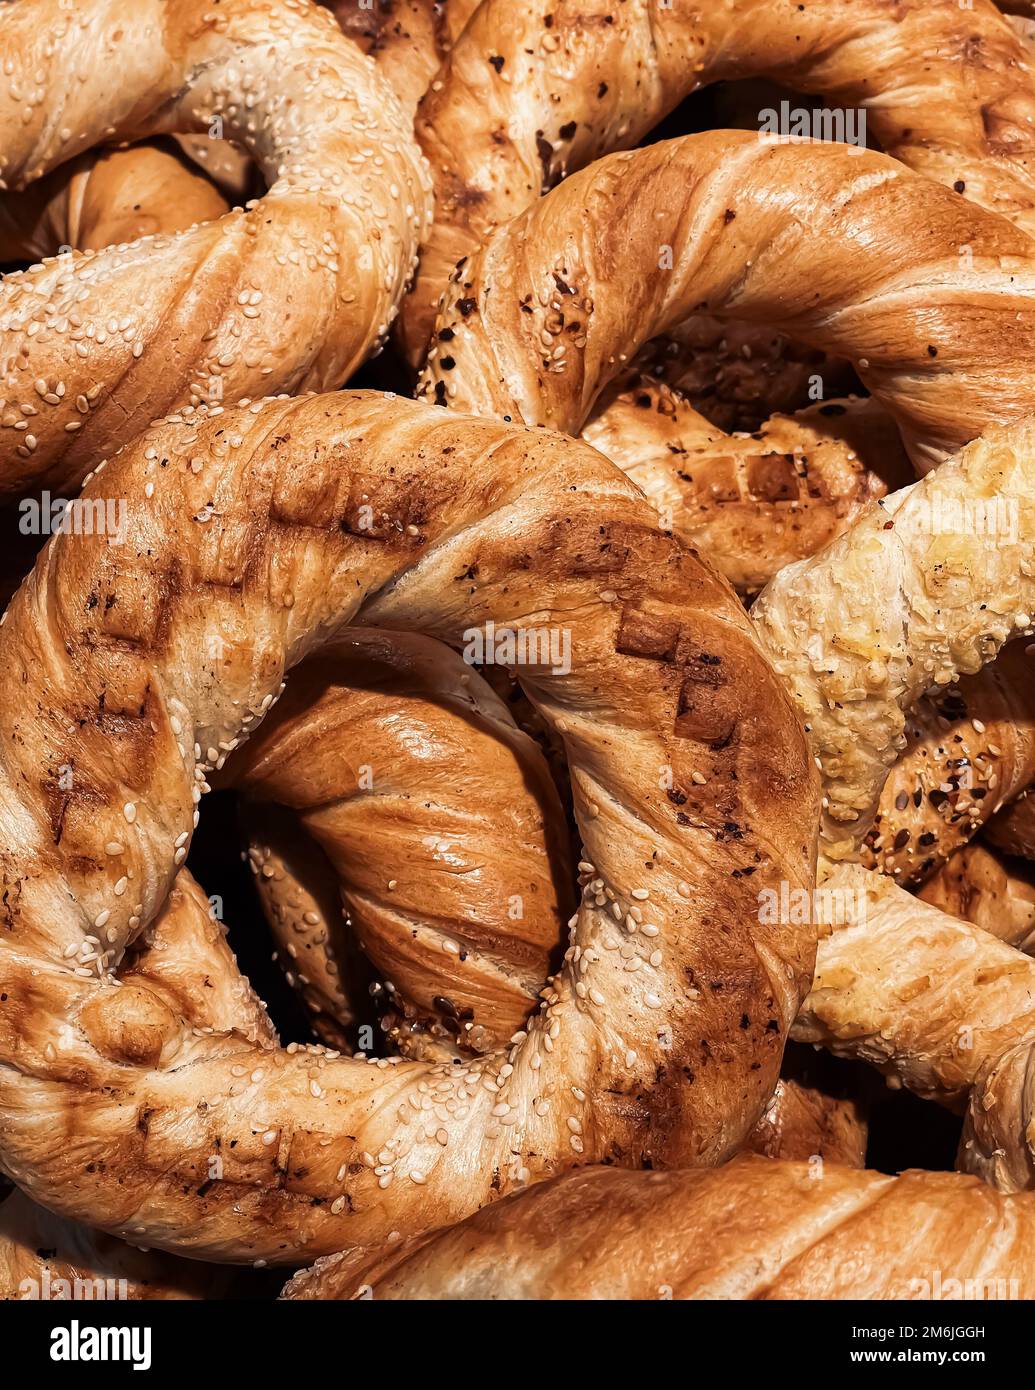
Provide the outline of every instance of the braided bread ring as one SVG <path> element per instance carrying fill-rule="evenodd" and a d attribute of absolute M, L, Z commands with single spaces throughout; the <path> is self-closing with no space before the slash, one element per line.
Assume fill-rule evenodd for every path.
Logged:
<path fill-rule="evenodd" d="M 782 1042 L 812 972 L 812 931 L 758 921 L 758 889 L 770 884 L 812 885 L 818 782 L 800 721 L 736 599 L 677 539 L 657 531 L 647 500 L 593 450 L 538 432 L 445 415 L 396 399 L 349 393 L 221 411 L 207 421 L 167 422 L 126 448 L 86 490 L 125 496 L 130 519 L 125 545 L 104 536 L 55 537 L 9 608 L 0 635 L 0 693 L 10 721 L 0 756 L 0 813 L 10 833 L 0 856 L 8 912 L 0 968 L 0 1165 L 14 1180 L 53 1209 L 168 1247 L 218 1259 L 283 1261 L 454 1220 L 501 1192 L 582 1161 L 714 1163 L 736 1149 L 776 1085 Z M 462 641 L 463 631 L 490 620 L 523 631 L 560 622 L 571 632 L 571 672 L 538 663 L 522 668 L 525 690 L 565 741 L 586 861 L 586 889 L 562 972 L 511 1049 L 460 1065 L 349 1061 L 320 1051 L 260 1049 L 234 1034 L 197 1037 L 149 990 L 70 973 L 63 955 L 100 921 L 116 956 L 156 911 L 184 854 L 208 762 L 231 749 L 276 699 L 284 670 L 349 620 Z M 72 764 L 73 790 L 61 791 L 55 770 Z M 222 1155 L 222 1179 L 208 1179 L 213 1153 Z M 56 1123 L 72 1137 L 54 1145 Z"/>
<path fill-rule="evenodd" d="M 777 321 L 794 337 L 853 360 L 864 382 L 897 422 L 914 462 L 929 467 L 979 434 L 990 422 L 1015 420 L 1030 410 L 1035 332 L 1035 244 L 1017 228 L 886 158 L 823 142 L 772 143 L 747 133 L 696 135 L 604 159 L 568 180 L 493 236 L 462 268 L 447 295 L 419 390 L 443 404 L 485 415 L 508 416 L 572 433 L 580 430 L 602 389 L 643 342 L 697 310 L 753 321 Z M 905 229 L 923 228 L 920 262 L 915 241 Z"/>
<path fill-rule="evenodd" d="M 457 262 L 473 255 L 495 229 L 521 214 L 554 182 L 609 152 L 633 146 L 690 92 L 717 79 L 766 75 L 865 112 L 869 128 L 886 153 L 1035 231 L 1035 78 L 1025 45 L 988 0 L 972 0 L 964 12 L 956 0 L 812 0 L 805 6 L 783 0 L 675 0 L 670 4 L 649 0 L 532 0 L 517 8 L 508 0 L 487 0 L 475 14 L 418 111 L 416 130 L 435 177 L 436 215 L 430 242 L 422 252 L 418 283 L 403 307 L 402 322 L 409 355 L 416 365 L 427 346 L 439 298 Z"/>
<path fill-rule="evenodd" d="M 913 1171 L 896 1178 L 846 1167 L 786 1162 L 743 1156 L 715 1171 L 636 1174 L 597 1167 L 573 1173 L 477 1213 L 457 1227 L 422 1239 L 331 1256 L 293 1278 L 281 1296 L 290 1299 L 680 1299 L 891 1299 L 965 1296 L 1035 1298 L 1035 1198 L 1002 1196 L 958 1174 Z"/>
<path fill-rule="evenodd" d="M 205 129 L 213 118 L 254 157 L 272 187 L 257 204 L 184 232 L 50 261 L 4 280 L 0 293 L 0 324 L 6 347 L 0 363 L 0 489 L 18 494 L 32 481 L 58 486 L 79 482 L 88 467 L 172 407 L 340 384 L 388 330 L 431 208 L 426 172 L 394 93 L 325 12 L 301 0 L 229 0 L 216 9 L 206 0 L 139 0 L 128 10 L 121 0 L 84 0 L 71 11 L 63 0 L 18 0 L 0 12 L 0 55 L 10 73 L 0 94 L 0 173 L 6 186 L 21 186 L 101 139 L 126 139 L 173 129 Z M 84 46 L 105 58 L 73 70 Z M 110 81 L 114 64 L 120 68 L 117 90 Z"/>

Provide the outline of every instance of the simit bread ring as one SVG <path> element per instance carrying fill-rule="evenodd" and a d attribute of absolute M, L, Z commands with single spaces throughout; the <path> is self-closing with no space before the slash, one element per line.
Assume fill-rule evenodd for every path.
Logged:
<path fill-rule="evenodd" d="M 323 10 L 299 0 L 227 0 L 216 9 L 204 0 L 83 0 L 71 10 L 60 0 L 17 0 L 0 11 L 0 53 L 8 74 L 0 98 L 0 184 L 20 188 L 102 139 L 126 139 L 173 130 L 206 130 L 215 120 L 256 159 L 271 188 L 259 203 L 174 235 L 61 257 L 5 279 L 0 290 L 0 399 L 0 490 L 17 494 L 32 485 L 76 485 L 91 465 L 169 409 L 280 391 L 342 383 L 388 330 L 431 209 L 427 177 L 404 115 L 388 85 Z"/>
<path fill-rule="evenodd" d="M 888 154 L 1035 231 L 1035 177 L 1032 170 L 1035 79 L 1024 41 L 986 0 L 895 0 L 812 0 L 805 6 L 786 0 L 629 0 L 617 7 L 609 0 L 488 0 L 477 10 L 419 109 L 415 128 L 435 177 L 436 214 L 430 241 L 422 252 L 419 279 L 403 308 L 402 323 L 410 359 L 418 363 L 428 345 L 437 303 L 457 263 L 473 255 L 494 230 L 523 213 L 550 186 L 609 152 L 633 146 L 690 92 L 719 79 L 766 75 L 865 115 L 866 127 Z M 645 244 L 633 233 L 629 248 Z"/>
<path fill-rule="evenodd" d="M 0 1166 L 30 1194 L 57 1211 L 161 1247 L 224 1260 L 288 1261 L 455 1220 L 501 1193 L 583 1161 L 688 1165 L 719 1162 L 738 1147 L 773 1093 L 785 1036 L 812 974 L 813 930 L 757 920 L 760 888 L 812 888 L 819 784 L 800 721 L 733 593 L 675 538 L 658 530 L 647 500 L 596 452 L 568 440 L 362 392 L 264 403 L 156 426 L 99 472 L 84 494 L 125 497 L 129 520 L 123 545 L 106 535 L 55 536 L 9 608 L 0 635 L 0 695 L 10 720 L 0 756 L 0 808 L 11 837 L 0 850 L 7 911 L 0 963 Z M 270 709 L 288 668 L 350 621 L 453 640 L 490 620 L 519 634 L 560 626 L 570 634 L 570 671 L 533 646 L 521 674 L 526 692 L 565 742 L 584 853 L 584 893 L 563 967 L 539 1011 L 506 1049 L 459 1065 L 350 1060 L 314 1049 L 277 1050 L 232 1033 L 198 1034 L 145 982 L 113 983 L 123 951 L 158 910 L 186 853 L 206 774 Z M 73 970 L 66 961 L 103 928 L 106 953 Z"/>
<path fill-rule="evenodd" d="M 926 469 L 995 423 L 1018 418 L 1030 410 L 1035 339 L 1035 243 L 1014 226 L 885 157 L 823 142 L 768 143 L 738 131 L 688 137 L 599 160 L 500 229 L 462 266 L 447 294 L 419 391 L 454 408 L 577 433 L 602 392 L 640 345 L 696 310 L 758 323 L 776 319 L 794 337 L 853 360 L 868 388 L 894 419 L 915 462 Z M 911 227 L 922 229 L 920 249 Z"/>

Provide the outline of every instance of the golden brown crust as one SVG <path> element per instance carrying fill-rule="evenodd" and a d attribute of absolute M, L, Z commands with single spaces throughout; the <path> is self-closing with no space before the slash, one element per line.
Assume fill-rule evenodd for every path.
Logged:
<path fill-rule="evenodd" d="M 144 1249 L 48 1211 L 17 1190 L 5 1198 L 0 1192 L 0 1299 L 195 1299 L 247 1295 L 247 1280 L 212 1265 Z M 142 983 L 201 1033 L 235 1028 L 254 1041 L 270 1044 L 276 1039 L 265 1010 L 238 969 L 212 905 L 187 870 L 181 869 L 161 912 L 128 951 L 120 976 L 125 984 Z M 102 943 L 98 936 L 91 949 L 77 954 L 74 961 L 87 969 Z"/>
<path fill-rule="evenodd" d="M 375 1016 L 369 995 L 376 982 L 348 924 L 343 924 L 338 877 L 324 853 L 312 838 L 300 833 L 296 817 L 282 807 L 255 803 L 242 808 L 242 828 L 248 842 L 248 861 L 255 878 L 255 887 L 275 946 L 274 959 L 279 961 L 289 986 L 298 993 L 316 1037 L 330 1048 L 349 1057 L 360 1050 L 358 1028 L 372 1026 Z"/>
<path fill-rule="evenodd" d="M 841 867 L 828 883 L 851 909 L 819 946 L 814 984 L 793 1031 L 799 1041 L 821 1044 L 841 1056 L 863 1059 L 919 1095 L 967 1112 L 958 1164 L 1006 1193 L 1035 1187 L 1035 1110 L 1031 1080 L 1035 1047 L 1035 962 L 1005 941 L 913 897 L 889 879 L 855 865 Z"/>
<path fill-rule="evenodd" d="M 0 294 L 0 329 L 5 335 L 5 369 L 0 377 L 0 488 L 16 495 L 32 484 L 56 486 L 76 484 L 93 464 L 173 407 L 339 385 L 386 334 L 430 213 L 428 178 L 404 113 L 371 61 L 344 38 L 327 12 L 295 0 L 228 0 L 216 10 L 205 0 L 139 0 L 128 11 L 122 0 L 83 0 L 71 13 L 61 0 L 32 0 L 0 11 L 0 53 L 11 72 L 0 98 L 0 183 L 19 188 L 100 141 L 131 139 L 172 130 L 207 131 L 214 120 L 256 160 L 271 188 L 258 203 L 187 231 L 56 259 L 5 279 Z M 116 68 L 120 77 L 116 100 L 110 78 Z M 74 68 L 84 48 L 94 57 Z"/>
<path fill-rule="evenodd" d="M 116 1238 L 54 1215 L 16 1190 L 5 1198 L 0 1193 L 0 1300 L 175 1300 L 220 1298 L 231 1293 L 231 1277 L 227 1269 L 158 1252 L 142 1250 Z"/>
<path fill-rule="evenodd" d="M 767 1158 L 805 1161 L 818 1158 L 824 1161 L 860 1168 L 865 1166 L 868 1129 L 865 1104 L 861 1100 L 832 1094 L 821 1086 L 809 1085 L 791 1078 L 782 1078 L 769 1105 L 745 1144 L 745 1150 Z"/>
<path fill-rule="evenodd" d="M 773 1092 L 785 1036 L 812 970 L 812 929 L 758 921 L 759 888 L 813 885 L 818 782 L 800 721 L 733 592 L 676 539 L 659 531 L 644 497 L 595 451 L 565 439 L 362 392 L 266 403 L 158 425 L 99 471 L 84 495 L 125 497 L 129 527 L 123 545 L 97 535 L 55 536 L 0 627 L 0 697 L 9 724 L 0 755 L 0 862 L 9 910 L 0 955 L 0 1164 L 23 1188 L 62 1213 L 215 1259 L 283 1261 L 453 1221 L 494 1196 L 582 1161 L 692 1165 L 720 1161 L 739 1145 Z M 570 633 L 571 671 L 556 670 L 541 655 L 521 669 L 523 687 L 566 745 L 585 863 L 583 896 L 564 966 L 537 1013 L 508 1049 L 460 1066 L 352 1061 L 319 1050 L 261 1048 L 237 1034 L 187 1034 L 182 1018 L 143 984 L 112 985 L 104 962 L 80 975 L 62 963 L 101 919 L 115 959 L 157 910 L 184 855 L 207 770 L 248 732 L 279 695 L 283 672 L 347 622 L 424 632 L 460 646 L 471 627 L 562 628 Z M 54 778 L 67 765 L 76 770 L 70 790 Z"/>
<path fill-rule="evenodd" d="M 1029 859 L 1035 859 L 1035 797 L 1028 791 L 1010 806 L 1006 807 L 995 817 L 986 830 L 986 837 L 989 842 L 1006 853 Z"/>
<path fill-rule="evenodd" d="M 216 185 L 193 165 L 170 139 L 160 139 L 124 149 L 107 149 L 78 156 L 31 184 L 20 193 L 0 195 L 0 261 L 38 260 L 70 250 L 95 250 L 158 233 L 172 233 L 223 215 L 228 206 Z"/>
<path fill-rule="evenodd" d="M 912 1171 L 897 1178 L 835 1165 L 792 1163 L 745 1155 L 714 1171 L 633 1174 L 604 1168 L 580 1170 L 486 1208 L 451 1230 L 376 1251 L 353 1251 L 330 1257 L 294 1278 L 281 1296 L 290 1299 L 858 1299 L 1035 1298 L 1035 1197 L 1005 1197 L 961 1175 Z"/>
<path fill-rule="evenodd" d="M 1029 419 L 1009 428 L 991 429 L 917 484 L 871 506 L 847 533 L 811 559 L 784 567 L 751 609 L 758 631 L 805 717 L 826 784 L 821 836 L 824 855 L 832 861 L 856 858 L 871 824 L 888 773 L 905 742 L 906 714 L 925 693 L 982 670 L 1009 640 L 1031 629 L 1035 607 L 1035 421 Z"/>
<path fill-rule="evenodd" d="M 353 936 L 386 986 L 399 1017 L 390 1024 L 402 1049 L 427 1030 L 481 1053 L 504 1044 L 522 1026 L 558 956 L 563 926 L 573 911 L 573 872 L 564 813 L 539 746 L 516 728 L 506 709 L 471 667 L 449 648 L 415 635 L 356 631 L 298 670 L 274 713 L 234 762 L 233 781 L 250 796 L 291 808 L 297 815 L 295 834 L 315 840 L 340 890 L 340 908 L 333 913 L 309 901 L 306 890 L 325 896 L 303 850 L 283 849 L 304 866 L 270 865 L 262 832 L 251 837 L 259 894 L 276 894 L 275 934 L 305 986 L 317 975 L 320 1013 L 332 1013 L 342 993 L 336 963 Z"/>
<path fill-rule="evenodd" d="M 419 390 L 444 405 L 576 433 L 606 386 L 642 344 L 698 310 L 751 323 L 779 318 L 791 336 L 853 361 L 869 390 L 893 417 L 916 464 L 929 468 L 995 422 L 1021 418 L 1031 409 L 1030 363 L 1035 344 L 1035 243 L 1016 227 L 885 157 L 829 142 L 771 142 L 738 131 L 691 136 L 600 160 L 499 229 L 464 264 L 449 287 Z M 910 227 L 924 228 L 920 256 Z"/>
<path fill-rule="evenodd" d="M 918 896 L 924 901 L 951 915 L 972 923 L 1009 944 L 1029 953 L 1035 948 L 1035 870 L 1022 860 L 1008 860 L 976 841 L 959 849 L 919 891 Z"/>
<path fill-rule="evenodd" d="M 1008 644 L 989 667 L 920 701 L 906 721 L 906 745 L 884 785 L 875 819 L 862 849 L 861 862 L 891 875 L 908 887 L 922 883 L 985 826 L 1000 819 L 995 813 L 1025 790 L 1035 778 L 1035 646 L 1023 638 Z"/>
<path fill-rule="evenodd" d="M 741 593 L 755 594 L 787 563 L 810 556 L 850 526 L 868 503 L 888 490 L 866 463 L 905 462 L 893 424 L 871 401 L 834 402 L 790 417 L 774 416 L 755 434 L 726 435 L 708 422 L 682 398 L 665 387 L 643 383 L 606 400 L 582 430 L 581 437 L 619 465 L 655 505 L 662 523 L 696 545 Z"/>
<path fill-rule="evenodd" d="M 362 7 L 355 0 L 319 0 L 335 17 L 344 33 L 377 61 L 379 67 L 396 92 L 407 114 L 412 117 L 432 78 L 458 38 L 480 0 L 374 0 Z"/>
<path fill-rule="evenodd" d="M 960 1109 L 983 1074 L 1022 1038 L 1035 1037 L 1035 961 L 975 925 L 950 916 L 906 893 L 889 879 L 854 865 L 841 867 L 826 886 L 842 894 L 843 920 L 820 942 L 813 987 L 794 1027 L 795 1039 L 824 1046 L 841 1056 L 865 1060 L 923 1097 Z"/>
<path fill-rule="evenodd" d="M 694 88 L 732 77 L 768 76 L 848 108 L 865 108 L 868 131 L 890 156 L 1031 228 L 1035 201 L 1031 164 L 1035 84 L 1024 43 L 989 0 L 976 0 L 963 11 L 954 0 L 811 0 L 807 6 L 772 0 L 678 0 L 628 0 L 617 8 L 608 0 L 490 0 L 481 5 L 419 109 L 416 130 L 436 178 L 436 221 L 415 289 L 404 307 L 403 321 L 410 358 L 417 363 L 428 342 L 437 303 L 458 260 L 472 255 L 492 231 L 522 213 L 552 184 L 613 150 L 631 148 Z M 633 235 L 633 245 L 654 245 Z"/>

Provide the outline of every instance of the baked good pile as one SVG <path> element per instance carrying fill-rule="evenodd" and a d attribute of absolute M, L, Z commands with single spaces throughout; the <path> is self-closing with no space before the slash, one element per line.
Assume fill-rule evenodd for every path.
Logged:
<path fill-rule="evenodd" d="M 450 1298 L 936 1298 L 949 1280 L 1035 1298 L 1035 767 L 1035 31 L 1030 6 L 979 0 L 338 0 L 12 0 L 0 12 L 0 513 L 5 611 L 0 622 L 0 1173 L 0 1297 L 38 1297 L 81 1279 L 116 1281 L 123 1298 Z"/>

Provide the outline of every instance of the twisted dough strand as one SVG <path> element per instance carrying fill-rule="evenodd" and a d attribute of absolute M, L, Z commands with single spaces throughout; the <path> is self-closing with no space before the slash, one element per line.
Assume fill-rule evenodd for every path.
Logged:
<path fill-rule="evenodd" d="M 675 0 L 671 5 L 652 0 L 531 0 L 517 8 L 508 0 L 488 0 L 476 12 L 419 109 L 416 130 L 435 176 L 436 216 L 431 238 L 422 255 L 418 281 L 402 312 L 407 347 L 416 364 L 427 347 L 438 301 L 458 261 L 472 256 L 495 229 L 521 214 L 552 184 L 611 151 L 632 147 L 690 92 L 711 82 L 733 77 L 766 76 L 865 113 L 868 129 L 888 154 L 1032 231 L 1035 227 L 1035 167 L 1031 128 L 1035 122 L 1035 79 L 1029 49 L 988 0 L 976 0 L 963 11 L 955 0 L 811 0 L 807 6 L 782 0 Z"/>
<path fill-rule="evenodd" d="M 994 422 L 1020 418 L 1031 408 L 1031 354 L 1035 344 L 1035 243 L 1015 227 L 885 157 L 822 142 L 772 142 L 738 131 L 679 139 L 598 161 L 501 228 L 457 271 L 436 325 L 436 341 L 419 384 L 423 394 L 456 408 L 577 433 L 603 390 L 644 342 L 698 311 L 759 323 L 774 322 L 795 338 L 853 361 L 866 385 L 894 418 L 915 463 L 931 467 Z"/>
<path fill-rule="evenodd" d="M 674 538 L 657 531 L 647 501 L 593 450 L 539 432 L 441 414 L 393 398 L 347 393 L 217 412 L 212 419 L 166 422 L 122 452 L 86 490 L 126 497 L 130 520 L 125 545 L 104 536 L 55 537 L 11 605 L 0 633 L 0 693 L 10 721 L 0 760 L 1 869 L 9 905 L 0 963 L 0 1164 L 23 1188 L 56 1210 L 159 1245 L 220 1259 L 290 1260 L 455 1220 L 493 1196 L 581 1161 L 713 1163 L 733 1152 L 762 1110 L 776 1082 L 783 1040 L 812 971 L 812 931 L 757 921 L 760 887 L 812 884 L 817 781 L 800 722 L 734 595 Z M 587 868 L 584 895 L 562 973 L 511 1048 L 461 1066 L 349 1061 L 323 1051 L 261 1048 L 234 1034 L 197 1035 L 143 984 L 114 984 L 110 968 L 162 902 L 185 851 L 205 775 L 276 700 L 284 671 L 345 623 L 420 630 L 448 641 L 489 620 L 521 630 L 559 624 L 571 630 L 572 671 L 525 665 L 522 684 L 566 745 Z M 100 921 L 114 955 L 80 976 L 64 962 Z"/>
<path fill-rule="evenodd" d="M 1023 792 L 1035 778 L 1035 646 L 1021 639 L 1008 644 L 994 663 L 918 704 L 906 720 L 907 745 L 885 781 L 876 816 L 861 853 L 861 862 L 893 876 L 907 886 L 922 883 L 995 817 L 1000 808 Z"/>
<path fill-rule="evenodd" d="M 967 1112 L 958 1163 L 1004 1192 L 1035 1188 L 1035 1108 L 1031 1080 L 1035 1050 L 1035 960 L 980 928 L 952 917 L 906 893 L 889 879 L 853 865 L 841 865 L 830 884 L 858 899 L 847 925 L 820 942 L 814 986 L 793 1029 L 796 1040 L 823 1045 L 841 1056 L 863 1058 L 919 1095 Z"/>
<path fill-rule="evenodd" d="M 306 923 L 314 908 L 290 911 L 288 895 L 302 883 L 304 902 L 326 896 L 303 850 L 284 844 L 283 830 L 261 819 L 252 840 L 261 896 L 275 896 L 281 924 L 277 934 L 295 960 L 313 930 L 331 931 L 334 956 L 347 952 L 343 937 L 354 936 L 380 977 L 391 982 L 393 1001 L 409 1022 L 400 1021 L 399 1045 L 433 1024 L 437 1033 L 483 1052 L 506 1042 L 531 1012 L 561 940 L 561 924 L 571 915 L 573 874 L 564 815 L 545 760 L 532 740 L 516 728 L 505 707 L 476 673 L 448 648 L 414 635 L 356 631 L 302 666 L 275 711 L 232 765 L 234 783 L 250 796 L 293 809 L 297 818 L 294 834 L 313 838 L 324 852 L 328 878 L 337 886 L 350 926 L 342 930 L 339 913 L 317 912 L 323 923 Z M 301 875 L 282 862 L 283 877 L 265 874 L 263 831 L 271 828 L 284 856 L 303 863 Z M 334 970 L 323 986 L 322 1013 L 333 1013 L 342 993 L 333 987 Z M 303 953 L 298 968 L 309 975 L 317 948 Z"/>
<path fill-rule="evenodd" d="M 213 118 L 254 157 L 271 187 L 259 203 L 183 232 L 55 259 L 5 279 L 0 294 L 0 399 L 0 490 L 23 493 L 30 483 L 58 486 L 78 483 L 89 466 L 174 407 L 341 384 L 386 332 L 413 266 L 418 242 L 431 210 L 427 175 L 398 101 L 372 64 L 340 33 L 329 14 L 302 0 L 228 0 L 216 10 L 205 0 L 140 0 L 128 10 L 121 0 L 85 0 L 71 10 L 60 0 L 19 0 L 0 11 L 0 55 L 13 72 L 0 91 L 0 175 L 5 186 L 20 187 L 102 139 L 127 139 L 173 130 L 207 130 Z"/>
<path fill-rule="evenodd" d="M 1025 421 L 1015 426 L 991 430 L 920 482 L 873 506 L 850 531 L 818 555 L 782 570 L 751 610 L 757 629 L 804 714 L 824 773 L 825 799 L 821 830 L 824 853 L 833 860 L 856 856 L 869 826 L 888 772 L 905 741 L 906 712 L 929 690 L 981 670 L 1016 633 L 1030 631 L 1035 610 L 1035 422 Z M 980 502 L 1007 525 L 959 526 L 952 523 Z"/>
<path fill-rule="evenodd" d="M 49 1297 L 104 1297 L 138 1299 L 175 1299 L 241 1296 L 240 1276 L 233 1282 L 228 1270 L 138 1247 L 47 1211 L 17 1190 L 4 1200 L 0 1194 L 0 1298 Z M 210 903 L 187 870 L 182 868 L 158 917 L 132 946 L 121 975 L 122 981 L 145 981 L 157 997 L 181 1013 L 194 1029 L 209 1032 L 236 1029 L 253 1040 L 270 1046 L 275 1037 L 265 1010 L 238 969 Z M 85 1294 L 75 1293 L 76 1281 L 87 1281 Z"/>
<path fill-rule="evenodd" d="M 55 1216 L 17 1190 L 0 1202 L 0 1301 L 33 1298 L 69 1299 L 73 1297 L 154 1300 L 207 1299 L 233 1296 L 230 1270 L 153 1251 L 143 1251 L 118 1239 Z M 74 1293 L 76 1287 L 87 1292 Z"/>
<path fill-rule="evenodd" d="M 1035 1296 L 1035 1197 L 1005 1197 L 959 1175 L 916 1171 L 895 1177 L 838 1166 L 782 1162 L 745 1155 L 715 1171 L 634 1174 L 596 1167 L 567 1175 L 479 1212 L 458 1226 L 424 1239 L 330 1256 L 292 1279 L 281 1297 L 296 1299 L 373 1297 L 377 1299 L 775 1299 L 1030 1298 Z"/>
<path fill-rule="evenodd" d="M 357 6 L 356 0 L 319 0 L 335 17 L 344 33 L 377 60 L 380 69 L 391 84 L 408 116 L 412 117 L 431 80 L 479 4 L 479 0 L 397 0 L 365 7 Z"/>

